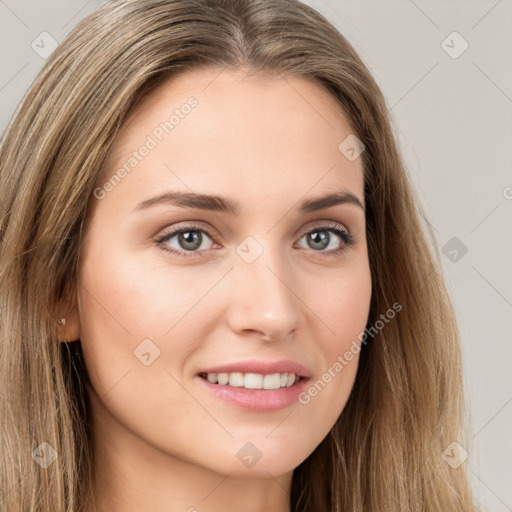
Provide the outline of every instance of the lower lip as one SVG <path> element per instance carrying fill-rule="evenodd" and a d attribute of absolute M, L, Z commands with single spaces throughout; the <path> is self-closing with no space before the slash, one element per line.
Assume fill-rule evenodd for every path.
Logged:
<path fill-rule="evenodd" d="M 242 409 L 253 412 L 270 412 L 280 410 L 288 407 L 298 402 L 298 396 L 304 391 L 307 386 L 308 378 L 302 378 L 291 386 L 283 388 L 267 390 L 261 389 L 247 389 L 243 387 L 234 387 L 227 385 L 214 384 L 199 376 L 195 377 L 211 393 L 217 397 Z"/>

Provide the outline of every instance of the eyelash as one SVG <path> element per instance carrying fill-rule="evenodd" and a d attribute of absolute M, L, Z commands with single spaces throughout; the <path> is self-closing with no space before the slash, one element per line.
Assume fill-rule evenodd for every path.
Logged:
<path fill-rule="evenodd" d="M 203 256 L 202 251 L 180 251 L 170 248 L 162 243 L 177 234 L 192 231 L 197 231 L 205 233 L 214 241 L 214 238 L 211 232 L 203 226 L 192 223 L 165 232 L 154 241 L 164 251 L 184 257 L 192 257 L 198 255 Z M 343 243 L 341 247 L 337 249 L 326 251 L 312 251 L 318 253 L 325 253 L 327 257 L 340 255 L 354 245 L 355 240 L 352 234 L 345 230 L 340 228 L 338 224 L 328 223 L 323 225 L 317 226 L 303 234 L 301 238 L 309 234 L 319 231 L 328 231 L 333 232 L 342 239 Z"/>

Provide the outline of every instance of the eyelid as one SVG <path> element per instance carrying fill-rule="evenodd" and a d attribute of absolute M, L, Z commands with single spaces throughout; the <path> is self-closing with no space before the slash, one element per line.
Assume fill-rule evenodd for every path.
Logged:
<path fill-rule="evenodd" d="M 322 229 L 320 228 L 328 229 L 330 228 L 342 230 L 350 234 L 350 230 L 343 223 L 336 221 L 324 219 L 315 220 L 307 223 L 307 227 L 303 233 L 302 236 L 315 229 Z"/>
<path fill-rule="evenodd" d="M 215 243 L 215 236 L 211 230 L 202 224 L 198 223 L 198 221 L 183 221 L 182 223 L 178 223 L 169 228 L 166 228 L 157 235 L 155 241 L 157 243 L 161 243 L 171 237 L 180 232 L 193 231 L 198 231 L 205 232 Z M 198 254 L 205 251 L 194 251 Z"/>

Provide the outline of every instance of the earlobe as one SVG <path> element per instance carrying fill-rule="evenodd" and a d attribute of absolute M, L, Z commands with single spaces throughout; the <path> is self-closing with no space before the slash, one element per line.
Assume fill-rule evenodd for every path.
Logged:
<path fill-rule="evenodd" d="M 58 325 L 58 340 L 61 342 L 72 342 L 78 340 L 80 337 L 80 323 L 77 308 L 75 308 L 71 311 L 68 311 L 68 314 L 64 315 L 57 321 Z"/>

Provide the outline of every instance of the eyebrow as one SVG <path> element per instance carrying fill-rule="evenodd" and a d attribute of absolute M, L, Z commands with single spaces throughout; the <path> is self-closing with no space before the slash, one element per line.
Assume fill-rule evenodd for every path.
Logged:
<path fill-rule="evenodd" d="M 145 200 L 141 202 L 134 208 L 133 212 L 146 209 L 153 206 L 163 204 L 169 204 L 181 207 L 213 211 L 238 216 L 242 210 L 241 204 L 229 198 L 213 195 L 201 194 L 185 192 L 166 192 L 156 196 Z M 299 212 L 304 213 L 308 213 L 326 209 L 341 204 L 353 204 L 361 208 L 364 212 L 365 208 L 357 196 L 347 191 L 340 191 L 340 192 L 305 200 L 299 203 L 298 208 Z"/>

